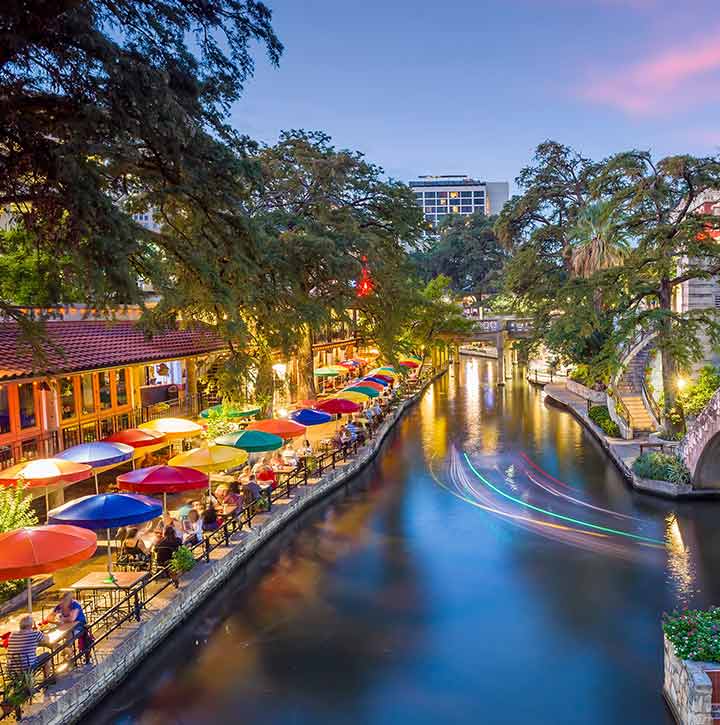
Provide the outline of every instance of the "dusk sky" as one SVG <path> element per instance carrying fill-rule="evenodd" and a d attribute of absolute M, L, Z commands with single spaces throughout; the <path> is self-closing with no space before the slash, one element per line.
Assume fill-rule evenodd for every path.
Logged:
<path fill-rule="evenodd" d="M 459 0 L 442 1 L 410 0 L 265 0 L 274 12 L 274 27 L 286 49 L 278 70 L 260 58 L 257 69 L 233 115 L 235 127 L 259 140 L 272 143 L 282 128 L 325 129 L 338 146 L 360 150 L 395 178 L 407 180 L 420 174 L 465 173 L 487 180 L 513 180 L 540 141 L 550 138 L 570 145 L 595 159 L 626 148 L 647 148 L 660 155 L 679 153 L 712 154 L 720 149 L 720 21 L 715 0 Z"/>

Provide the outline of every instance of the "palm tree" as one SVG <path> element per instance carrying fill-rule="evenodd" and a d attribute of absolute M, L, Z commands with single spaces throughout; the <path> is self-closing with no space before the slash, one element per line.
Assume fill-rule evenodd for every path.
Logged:
<path fill-rule="evenodd" d="M 587 205 L 581 213 L 571 233 L 573 244 L 570 260 L 571 271 L 577 276 L 587 278 L 599 271 L 619 266 L 629 252 L 629 245 L 622 235 L 614 216 L 613 208 L 608 202 L 597 202 Z"/>

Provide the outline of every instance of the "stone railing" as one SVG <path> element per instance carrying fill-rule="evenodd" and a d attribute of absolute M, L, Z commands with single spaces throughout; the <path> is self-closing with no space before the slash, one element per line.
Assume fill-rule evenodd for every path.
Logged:
<path fill-rule="evenodd" d="M 566 385 L 569 391 L 595 404 L 602 405 L 606 405 L 606 394 L 604 390 L 600 391 L 596 391 L 573 380 L 568 378 Z"/>
<path fill-rule="evenodd" d="M 698 416 L 680 444 L 678 452 L 685 462 L 692 476 L 693 482 L 697 481 L 698 465 L 705 449 L 710 442 L 720 431 L 720 388 L 715 393 L 705 408 Z"/>
<path fill-rule="evenodd" d="M 711 708 L 712 692 L 712 684 L 707 670 L 720 670 L 720 664 L 683 660 L 676 656 L 673 645 L 664 636 L 664 676 L 663 693 L 679 725 L 713 725 Z"/>

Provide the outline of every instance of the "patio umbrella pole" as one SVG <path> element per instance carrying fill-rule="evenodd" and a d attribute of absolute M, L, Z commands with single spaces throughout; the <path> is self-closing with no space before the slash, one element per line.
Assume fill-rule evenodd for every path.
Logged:
<path fill-rule="evenodd" d="M 94 471 L 93 473 L 94 477 L 96 492 L 96 494 L 99 494 L 99 486 L 97 473 Z"/>
<path fill-rule="evenodd" d="M 167 493 L 165 492 L 163 492 L 163 513 L 167 513 Z"/>
<path fill-rule="evenodd" d="M 28 612 L 32 615 L 32 580 L 29 576 L 27 579 L 27 594 Z"/>
<path fill-rule="evenodd" d="M 106 532 L 107 534 L 107 555 L 108 577 L 107 582 L 114 582 L 115 580 L 112 571 L 112 564 L 111 541 L 110 535 L 111 533 L 110 528 L 107 528 Z"/>

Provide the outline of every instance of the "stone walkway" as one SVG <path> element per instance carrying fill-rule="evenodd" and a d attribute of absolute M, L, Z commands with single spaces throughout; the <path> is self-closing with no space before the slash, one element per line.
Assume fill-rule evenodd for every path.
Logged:
<path fill-rule="evenodd" d="M 705 492 L 694 491 L 688 486 L 679 486 L 666 481 L 659 481 L 640 478 L 633 473 L 632 466 L 635 460 L 640 454 L 640 444 L 649 441 L 649 437 L 645 436 L 629 440 L 608 437 L 588 416 L 588 408 L 586 399 L 568 390 L 563 382 L 543 385 L 543 390 L 547 397 L 565 408 L 589 430 L 594 435 L 613 461 L 622 474 L 635 489 L 645 492 L 666 497 L 676 498 L 682 496 L 705 495 Z"/>

